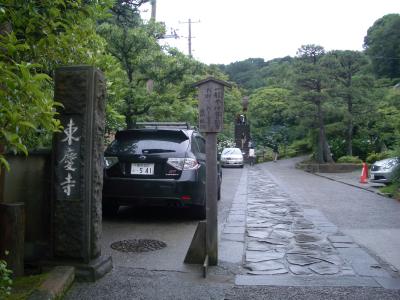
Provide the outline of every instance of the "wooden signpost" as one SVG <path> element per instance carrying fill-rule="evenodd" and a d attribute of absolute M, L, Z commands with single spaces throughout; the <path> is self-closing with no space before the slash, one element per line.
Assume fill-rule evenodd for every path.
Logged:
<path fill-rule="evenodd" d="M 231 85 L 223 81 L 210 77 L 193 85 L 199 88 L 199 130 L 205 134 L 206 144 L 206 207 L 207 215 L 206 224 L 200 222 L 185 260 L 186 263 L 203 263 L 204 269 L 204 277 L 208 265 L 218 265 L 218 237 L 217 230 L 218 226 L 217 213 L 217 135 L 223 128 L 224 98 L 224 86 L 230 87 Z"/>

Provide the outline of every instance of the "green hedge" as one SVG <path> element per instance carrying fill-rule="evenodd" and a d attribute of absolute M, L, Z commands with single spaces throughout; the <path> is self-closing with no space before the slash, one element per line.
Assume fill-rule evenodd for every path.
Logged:
<path fill-rule="evenodd" d="M 391 157 L 391 153 L 389 152 L 385 152 L 377 153 L 373 152 L 368 155 L 366 161 L 370 164 L 375 163 L 373 162 L 381 160 Z"/>
<path fill-rule="evenodd" d="M 340 157 L 337 161 L 339 163 L 346 163 L 361 164 L 363 161 L 357 156 L 344 156 Z"/>

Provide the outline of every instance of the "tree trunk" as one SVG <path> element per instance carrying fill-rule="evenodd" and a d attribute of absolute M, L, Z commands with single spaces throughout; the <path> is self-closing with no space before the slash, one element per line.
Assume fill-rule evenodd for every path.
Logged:
<path fill-rule="evenodd" d="M 331 153 L 326 137 L 324 124 L 323 119 L 323 115 L 322 111 L 321 102 L 316 102 L 317 108 L 317 115 L 319 128 L 318 141 L 318 150 L 317 157 L 318 163 L 332 163 L 333 161 Z"/>
<path fill-rule="evenodd" d="M 354 125 L 353 124 L 353 114 L 352 107 L 353 109 L 352 96 L 350 95 L 348 95 L 347 103 L 348 109 L 349 119 L 347 127 L 347 155 L 351 156 L 353 155 L 352 148 L 352 141 Z"/>
<path fill-rule="evenodd" d="M 4 191 L 5 173 L 5 167 L 2 165 L 0 165 L 0 203 L 4 202 Z M 5 148 L 4 145 L 0 144 L 0 155 L 3 155 L 5 151 L 4 148 Z"/>

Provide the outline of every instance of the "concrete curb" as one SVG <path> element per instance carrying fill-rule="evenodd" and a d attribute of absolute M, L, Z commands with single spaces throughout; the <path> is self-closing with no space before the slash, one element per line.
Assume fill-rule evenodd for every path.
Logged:
<path fill-rule="evenodd" d="M 309 173 L 311 174 L 328 179 L 333 181 L 338 182 L 354 187 L 373 193 L 389 198 L 387 195 L 378 191 L 372 190 L 367 187 L 369 186 L 361 186 L 357 184 L 355 184 L 342 180 L 335 178 L 330 177 L 319 173 Z"/>
<path fill-rule="evenodd" d="M 46 300 L 61 299 L 64 294 L 69 288 L 72 284 L 75 278 L 75 271 L 74 267 L 68 266 L 55 266 L 50 272 L 46 280 L 42 283 L 40 287 L 35 290 L 30 296 L 27 300 Z"/>

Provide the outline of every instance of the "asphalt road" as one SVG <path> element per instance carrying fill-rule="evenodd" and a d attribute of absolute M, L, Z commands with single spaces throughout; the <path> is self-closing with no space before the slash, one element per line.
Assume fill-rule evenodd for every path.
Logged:
<path fill-rule="evenodd" d="M 183 260 L 195 230 L 197 223 L 177 210 L 138 210 L 124 207 L 116 218 L 103 220 L 103 255 L 112 255 L 114 270 L 95 283 L 82 283 L 76 282 L 64 299 L 236 299 L 378 299 L 400 299 L 400 290 L 371 286 L 315 286 L 311 281 L 311 286 L 269 286 L 252 284 L 248 285 L 237 284 L 236 278 L 245 272 L 241 266 L 220 261 L 218 266 L 210 268 L 207 278 L 202 278 L 200 265 L 183 265 Z M 343 184 L 294 169 L 295 159 L 256 165 L 257 171 L 272 179 L 293 201 L 305 209 L 318 209 L 344 233 L 348 235 L 383 263 L 393 266 L 393 272 L 396 273 L 395 263 L 399 257 L 397 243 L 400 226 L 400 204 L 390 199 Z M 247 180 L 256 174 L 248 166 L 244 169 L 223 169 L 222 198 L 218 205 L 219 232 L 223 235 L 226 230 L 225 224 L 238 222 L 234 218 L 242 213 L 241 206 L 236 204 L 238 197 L 245 199 L 251 185 Z M 161 250 L 142 253 L 120 252 L 109 247 L 114 242 L 129 239 L 151 239 L 165 242 L 167 246 Z"/>

